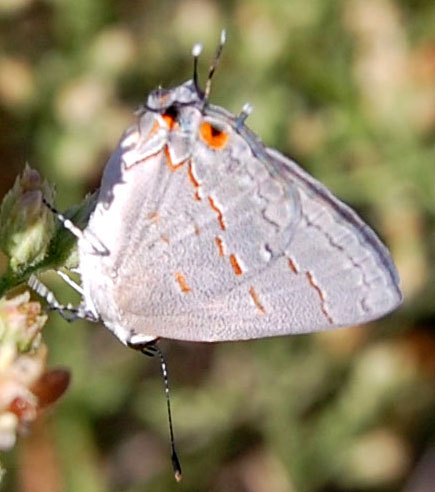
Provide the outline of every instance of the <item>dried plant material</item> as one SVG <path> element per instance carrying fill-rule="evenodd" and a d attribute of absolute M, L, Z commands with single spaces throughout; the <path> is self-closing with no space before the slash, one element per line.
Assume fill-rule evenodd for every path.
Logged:
<path fill-rule="evenodd" d="M 0 299 L 0 450 L 4 451 L 12 448 L 16 441 L 17 435 L 27 431 L 30 425 L 38 416 L 41 410 L 56 401 L 67 389 L 69 381 L 69 372 L 62 369 L 46 370 L 47 348 L 41 339 L 41 331 L 48 317 L 41 313 L 41 307 L 39 303 L 30 300 L 30 295 L 27 291 L 10 299 L 4 298 Z"/>

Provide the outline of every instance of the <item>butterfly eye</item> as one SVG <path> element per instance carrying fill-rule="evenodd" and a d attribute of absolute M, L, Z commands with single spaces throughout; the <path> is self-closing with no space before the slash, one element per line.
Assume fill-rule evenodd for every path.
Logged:
<path fill-rule="evenodd" d="M 173 128 L 177 122 L 178 116 L 178 109 L 174 106 L 169 106 L 162 115 L 162 116 L 166 123 L 169 129 Z"/>
<path fill-rule="evenodd" d="M 200 135 L 203 141 L 209 146 L 214 149 L 223 149 L 227 143 L 228 137 L 228 133 L 221 128 L 208 122 L 203 122 L 200 127 Z"/>

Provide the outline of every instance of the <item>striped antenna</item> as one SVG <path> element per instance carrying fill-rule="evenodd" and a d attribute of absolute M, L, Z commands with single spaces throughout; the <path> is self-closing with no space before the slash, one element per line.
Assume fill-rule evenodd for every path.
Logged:
<path fill-rule="evenodd" d="M 214 58 L 211 64 L 205 88 L 204 97 L 205 101 L 208 101 L 210 95 L 211 89 L 211 82 L 214 75 L 216 69 L 219 63 L 222 53 L 222 51 L 226 41 L 226 31 L 222 29 L 221 34 L 220 42 L 219 44 Z"/>

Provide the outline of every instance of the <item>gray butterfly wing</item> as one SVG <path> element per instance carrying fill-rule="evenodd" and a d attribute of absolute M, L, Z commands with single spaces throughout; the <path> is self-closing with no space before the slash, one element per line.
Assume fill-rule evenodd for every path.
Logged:
<path fill-rule="evenodd" d="M 396 308 L 402 301 L 398 275 L 390 253 L 371 228 L 348 206 L 339 200 L 325 187 L 305 172 L 296 164 L 273 149 L 267 149 L 267 155 L 280 176 L 288 182 L 294 183 L 297 187 L 300 199 L 302 212 L 297 234 L 286 249 L 286 253 L 293 263 L 297 274 L 304 274 L 312 287 L 317 290 L 325 310 L 333 322 L 339 324 L 357 324 L 375 319 Z"/>
<path fill-rule="evenodd" d="M 402 301 L 397 274 L 388 252 L 371 229 L 349 208 L 332 195 L 328 190 L 291 161 L 274 150 L 265 149 L 248 130 L 230 133 L 230 140 L 224 150 L 213 151 L 200 140 L 196 142 L 192 158 L 173 170 L 168 164 L 168 156 L 162 152 L 131 168 L 116 191 L 117 197 L 90 226 L 112 253 L 104 262 L 104 277 L 113 281 L 110 285 L 91 285 L 93 298 L 104 321 L 120 337 L 135 339 L 161 337 L 198 341 L 236 340 L 323 330 L 339 326 L 366 322 L 388 313 Z M 115 241 L 110 239 L 110 227 L 119 232 Z"/>

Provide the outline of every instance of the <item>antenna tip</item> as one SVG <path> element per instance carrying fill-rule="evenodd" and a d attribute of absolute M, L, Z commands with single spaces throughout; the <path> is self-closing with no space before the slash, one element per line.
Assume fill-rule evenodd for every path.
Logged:
<path fill-rule="evenodd" d="M 226 41 L 226 31 L 224 28 L 221 32 L 221 36 L 220 43 L 222 45 L 224 45 Z"/>
<path fill-rule="evenodd" d="M 245 103 L 242 109 L 242 113 L 248 116 L 253 112 L 253 105 L 251 103 L 247 102 L 248 103 Z"/>
<path fill-rule="evenodd" d="M 201 53 L 203 49 L 203 47 L 201 43 L 197 43 L 193 46 L 192 51 L 192 53 L 193 57 L 198 58 Z"/>
<path fill-rule="evenodd" d="M 174 448 L 173 447 L 171 457 L 175 480 L 179 483 L 182 479 L 182 475 L 181 466 L 176 452 Z"/>

